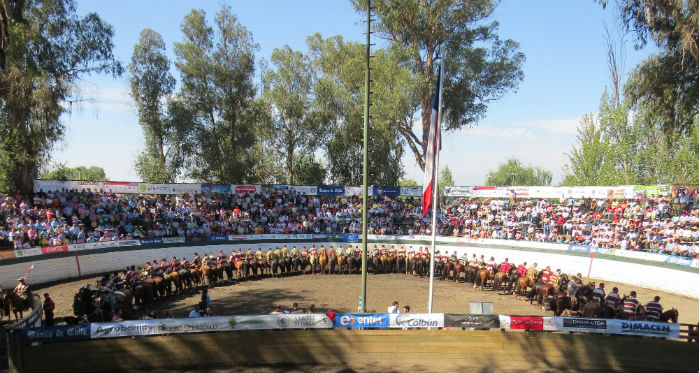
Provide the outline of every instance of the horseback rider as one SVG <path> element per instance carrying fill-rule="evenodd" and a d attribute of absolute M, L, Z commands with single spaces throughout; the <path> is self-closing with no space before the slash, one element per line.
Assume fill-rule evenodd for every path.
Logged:
<path fill-rule="evenodd" d="M 618 289 L 617 287 L 613 287 L 612 292 L 607 295 L 605 299 L 605 304 L 614 309 L 617 310 L 619 306 L 621 300 L 619 295 L 618 293 Z"/>
<path fill-rule="evenodd" d="M 659 302 L 661 296 L 655 296 L 653 301 L 648 302 L 645 307 L 645 319 L 649 321 L 659 321 L 659 317 L 662 315 L 663 308 Z"/>
<path fill-rule="evenodd" d="M 282 258 L 286 258 L 290 256 L 289 253 L 289 251 L 285 244 L 285 246 L 282 248 L 280 257 Z"/>
<path fill-rule="evenodd" d="M 623 316 L 628 319 L 632 319 L 636 316 L 639 306 L 640 308 L 640 304 L 636 297 L 636 291 L 631 291 L 630 295 L 626 297 L 623 302 Z"/>
<path fill-rule="evenodd" d="M 458 262 L 463 265 L 466 266 L 468 263 L 469 259 L 466 253 L 467 252 L 463 253 L 461 257 L 459 258 Z"/>
<path fill-rule="evenodd" d="M 172 259 L 170 262 L 171 272 L 173 272 L 177 271 L 179 266 L 179 262 L 177 258 L 174 255 Z"/>
<path fill-rule="evenodd" d="M 29 290 L 29 286 L 26 282 L 26 278 L 23 276 L 17 279 L 18 283 L 14 289 L 14 293 L 18 296 L 23 300 L 26 301 L 29 297 L 30 292 Z"/>
<path fill-rule="evenodd" d="M 550 266 L 547 266 L 542 272 L 541 282 L 544 284 L 548 284 L 551 275 L 551 271 Z"/>
<path fill-rule="evenodd" d="M 388 256 L 388 249 L 383 245 L 381 249 L 380 250 L 380 255 L 382 256 L 386 256 L 384 257 Z"/>
<path fill-rule="evenodd" d="M 478 260 L 475 253 L 474 253 L 470 259 L 469 258 L 468 264 L 471 266 L 476 267 L 478 263 Z"/>
<path fill-rule="evenodd" d="M 398 250 L 396 251 L 398 259 L 399 258 L 405 258 L 406 254 L 406 250 L 404 246 L 400 246 Z"/>
<path fill-rule="evenodd" d="M 397 250 L 394 245 L 392 245 L 388 252 L 390 257 L 396 257 L 397 253 Z"/>
<path fill-rule="evenodd" d="M 527 271 L 527 277 L 528 277 L 533 280 L 535 280 L 538 273 L 537 264 L 538 263 L 533 263 L 533 264 Z"/>
<path fill-rule="evenodd" d="M 485 265 L 486 268 L 491 272 L 495 272 L 496 266 L 495 260 L 494 257 L 490 257 L 490 259 Z"/>
<path fill-rule="evenodd" d="M 309 254 L 309 250 L 304 246 L 301 251 L 300 254 L 302 258 L 306 258 Z"/>
<path fill-rule="evenodd" d="M 558 288 L 561 270 L 559 269 L 558 268 L 556 272 L 551 272 L 549 283 L 556 288 Z"/>
<path fill-rule="evenodd" d="M 245 260 L 253 260 L 255 258 L 255 254 L 252 252 L 251 248 L 248 248 L 244 256 Z"/>
<path fill-rule="evenodd" d="M 351 245 L 348 245 L 348 247 L 345 251 L 345 256 L 349 257 L 354 256 L 354 251 Z"/>
<path fill-rule="evenodd" d="M 477 265 L 481 268 L 485 267 L 486 262 L 484 256 L 485 255 L 481 255 L 477 262 Z"/>
<path fill-rule="evenodd" d="M 298 258 L 300 254 L 299 250 L 295 247 L 297 246 L 293 246 L 292 250 L 291 251 L 291 257 L 294 258 Z"/>
<path fill-rule="evenodd" d="M 220 263 L 226 260 L 226 254 L 222 251 L 224 250 L 220 250 L 218 254 L 217 255 L 217 262 Z"/>
<path fill-rule="evenodd" d="M 273 254 L 275 259 L 278 259 L 282 257 L 282 252 L 280 248 L 278 247 L 277 246 L 273 252 Z"/>
<path fill-rule="evenodd" d="M 606 298 L 604 288 L 604 283 L 600 283 L 598 287 L 599 288 L 594 289 L 591 295 L 592 300 L 595 300 L 601 303 L 603 303 Z"/>
<path fill-rule="evenodd" d="M 263 253 L 261 248 L 259 247 L 257 251 L 255 253 L 255 259 L 258 261 L 262 261 L 264 258 L 264 253 Z"/>
<path fill-rule="evenodd" d="M 459 262 L 459 258 L 456 251 L 454 251 L 452 255 L 446 260 L 455 264 Z"/>
<path fill-rule="evenodd" d="M 504 258 L 506 259 L 499 265 L 498 270 L 499 272 L 509 274 L 511 269 L 511 266 L 508 260 L 508 258 Z"/>
<path fill-rule="evenodd" d="M 180 263 L 181 268 L 188 270 L 189 270 L 190 266 L 190 264 L 188 260 L 184 257 L 183 257 Z"/>
<path fill-rule="evenodd" d="M 372 257 L 379 257 L 381 253 L 380 249 L 375 245 L 373 249 L 372 250 Z"/>
<path fill-rule="evenodd" d="M 335 248 L 334 250 L 333 246 L 330 246 L 328 250 L 327 249 L 327 254 L 329 257 L 332 256 L 336 255 Z"/>
<path fill-rule="evenodd" d="M 201 266 L 201 262 L 202 262 L 200 257 L 197 252 L 195 252 L 193 257 L 192 264 L 197 267 Z"/>

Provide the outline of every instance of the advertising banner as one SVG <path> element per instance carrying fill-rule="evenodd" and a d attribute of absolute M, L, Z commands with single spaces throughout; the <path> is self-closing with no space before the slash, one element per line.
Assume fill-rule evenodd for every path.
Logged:
<path fill-rule="evenodd" d="M 656 337 L 675 338 L 680 338 L 680 325 L 669 323 L 645 321 L 636 321 L 616 319 L 594 319 L 571 317 L 544 317 L 544 330 L 595 333 L 630 335 L 636 335 Z"/>
<path fill-rule="evenodd" d="M 680 265 L 685 266 L 692 266 L 696 267 L 698 266 L 697 262 L 699 262 L 695 259 L 689 258 L 669 255 L 664 262 L 668 263 Z"/>
<path fill-rule="evenodd" d="M 230 194 L 231 192 L 231 185 L 204 184 L 200 184 L 200 189 L 201 193 L 208 194 Z"/>
<path fill-rule="evenodd" d="M 325 329 L 333 327 L 331 321 L 324 314 L 282 314 L 278 315 L 253 315 L 231 316 L 221 316 L 194 318 L 145 320 L 110 323 L 91 323 L 89 335 L 93 339 L 167 334 L 194 333 L 245 330 L 292 329 Z"/>
<path fill-rule="evenodd" d="M 409 313 L 407 314 L 389 314 L 389 328 L 405 328 L 409 327 L 413 328 L 428 327 L 445 327 L 444 314 L 440 313 L 426 314 L 413 314 Z"/>
<path fill-rule="evenodd" d="M 40 248 L 30 248 L 28 249 L 19 249 L 14 251 L 17 258 L 24 257 L 39 255 L 43 254 L 42 249 Z"/>
<path fill-rule="evenodd" d="M 23 329 L 21 331 L 21 336 L 23 343 L 30 344 L 34 342 L 59 342 L 79 340 L 86 340 L 90 338 L 90 324 L 75 324 L 77 325 L 50 327 L 46 327 Z"/>
<path fill-rule="evenodd" d="M 385 328 L 389 327 L 389 314 L 337 314 L 334 322 L 333 323 L 333 327 L 342 328 Z"/>
<path fill-rule="evenodd" d="M 358 234 L 354 233 L 344 233 L 343 236 L 343 241 L 346 242 L 360 242 L 360 237 Z"/>
<path fill-rule="evenodd" d="M 499 315 L 500 327 L 504 329 L 513 329 L 536 330 L 544 330 L 544 321 L 543 317 L 539 316 L 517 316 Z"/>
<path fill-rule="evenodd" d="M 345 187 L 343 186 L 317 186 L 317 192 L 319 196 L 335 196 L 344 195 L 345 193 Z"/>
<path fill-rule="evenodd" d="M 162 240 L 163 243 L 183 243 L 185 242 L 185 238 L 183 237 L 166 237 L 162 238 Z"/>
<path fill-rule="evenodd" d="M 422 188 L 418 186 L 415 186 L 411 187 L 400 187 L 400 196 L 417 197 L 423 196 L 422 195 Z"/>
<path fill-rule="evenodd" d="M 345 189 L 344 195 L 349 196 L 361 196 L 363 193 L 363 188 L 360 186 L 346 186 Z"/>
<path fill-rule="evenodd" d="M 207 239 L 209 241 L 226 241 L 228 240 L 228 236 L 226 235 L 210 235 L 212 236 L 208 236 Z"/>
<path fill-rule="evenodd" d="M 372 188 L 372 195 L 375 196 L 385 196 L 396 197 L 400 195 L 401 189 L 400 187 L 376 187 L 376 186 Z"/>
<path fill-rule="evenodd" d="M 144 238 L 146 239 L 141 239 L 140 242 L 141 245 L 149 245 L 162 244 L 163 242 L 164 241 L 160 238 Z"/>
<path fill-rule="evenodd" d="M 500 328 L 500 320 L 498 315 L 481 315 L 459 314 L 444 314 L 444 326 L 449 327 L 455 327 L 468 328 L 471 330 L 488 330 L 492 328 Z"/>
<path fill-rule="evenodd" d="M 104 190 L 116 194 L 130 194 L 139 192 L 139 183 L 135 182 L 115 182 L 108 181 L 104 182 Z"/>
<path fill-rule="evenodd" d="M 3 250 L 5 251 L 0 251 L 0 260 L 3 260 L 15 258 L 15 251 L 13 250 Z"/>
<path fill-rule="evenodd" d="M 99 192 L 104 190 L 104 183 L 101 181 L 93 181 L 82 180 L 78 181 L 69 181 L 69 189 L 72 190 L 81 191 L 83 190 L 95 192 Z"/>
<path fill-rule="evenodd" d="M 50 254 L 64 252 L 68 252 L 68 246 L 66 245 L 59 245 L 57 246 L 46 246 L 41 248 L 42 254 Z"/>
<path fill-rule="evenodd" d="M 261 191 L 261 186 L 259 185 L 231 185 L 231 189 L 232 193 L 241 194 L 259 194 Z"/>
<path fill-rule="evenodd" d="M 318 192 L 317 186 L 289 186 L 289 189 L 296 191 L 298 193 L 304 194 L 309 196 L 313 196 L 317 195 L 317 190 Z"/>
<path fill-rule="evenodd" d="M 34 192 L 38 193 L 39 191 L 47 192 L 51 192 L 64 190 L 68 190 L 70 187 L 68 181 L 52 180 L 34 180 Z"/>
<path fill-rule="evenodd" d="M 196 193 L 200 193 L 201 191 L 201 184 L 196 184 L 191 183 L 187 184 L 170 184 L 170 193 L 173 194 L 182 194 L 187 193 L 191 194 Z"/>
<path fill-rule="evenodd" d="M 139 183 L 139 193 L 146 194 L 171 194 L 170 184 L 161 184 L 143 183 Z"/>

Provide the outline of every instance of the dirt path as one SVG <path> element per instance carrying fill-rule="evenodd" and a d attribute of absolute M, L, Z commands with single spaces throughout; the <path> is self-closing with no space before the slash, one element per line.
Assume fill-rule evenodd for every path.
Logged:
<path fill-rule="evenodd" d="M 221 315 L 230 314 L 268 314 L 278 303 L 289 309 L 294 301 L 303 309 L 314 303 L 318 311 L 324 312 L 331 308 L 338 312 L 357 312 L 361 285 L 361 275 L 320 275 L 316 274 L 264 279 L 214 287 L 210 292 L 214 312 Z M 499 295 L 492 291 L 479 291 L 466 284 L 435 280 L 433 312 L 444 313 L 469 313 L 469 301 L 493 302 L 493 312 L 497 314 L 528 315 L 552 315 L 540 307 L 512 296 Z M 367 279 L 367 309 L 383 313 L 394 299 L 402 306 L 409 304 L 413 313 L 423 313 L 428 311 L 427 303 L 429 288 L 428 279 L 404 275 L 394 274 L 369 275 Z M 679 310 L 680 323 L 698 323 L 698 300 L 692 298 L 606 281 L 606 290 L 611 290 L 613 286 L 618 286 L 622 295 L 636 289 L 640 301 L 644 304 L 658 294 L 665 309 L 673 307 Z M 42 288 L 35 286 L 33 290 L 41 294 L 48 291 L 56 304 L 55 317 L 72 316 L 72 303 L 74 295 L 81 286 L 96 282 L 97 278 L 67 282 Z M 184 295 L 171 297 L 155 305 L 154 309 L 161 317 L 169 310 L 177 317 L 185 317 L 200 298 L 198 292 L 192 291 Z"/>

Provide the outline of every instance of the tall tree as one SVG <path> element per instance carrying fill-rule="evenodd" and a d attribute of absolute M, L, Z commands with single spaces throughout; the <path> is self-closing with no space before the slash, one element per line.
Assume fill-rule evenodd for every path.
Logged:
<path fill-rule="evenodd" d="M 489 172 L 485 184 L 491 186 L 537 186 L 550 185 L 552 180 L 552 175 L 550 172 L 538 167 L 528 166 L 523 166 L 518 159 L 513 157 L 508 159 L 504 163 L 500 164 L 497 170 Z"/>
<path fill-rule="evenodd" d="M 446 164 L 441 170 L 440 172 L 438 185 L 441 187 L 446 186 L 454 186 L 454 180 L 453 182 L 452 172 Z"/>
<path fill-rule="evenodd" d="M 253 151 L 257 140 L 255 136 L 260 106 L 256 105 L 253 79 L 255 70 L 254 53 L 258 48 L 246 27 L 240 24 L 228 5 L 223 5 L 215 17 L 215 29 L 207 24 L 205 11 L 193 9 L 184 19 L 181 25 L 185 40 L 175 44 L 176 66 L 180 73 L 182 86 L 179 96 L 181 102 L 194 114 L 194 142 L 188 176 L 200 181 L 223 183 L 244 183 L 256 181 L 257 152 Z"/>
<path fill-rule="evenodd" d="M 593 114 L 586 114 L 581 120 L 577 129 L 577 144 L 573 147 L 568 156 L 569 162 L 564 168 L 565 174 L 564 185 L 612 185 L 614 169 L 612 150 L 610 145 L 605 138 L 602 130 L 596 118 Z"/>
<path fill-rule="evenodd" d="M 30 193 L 33 189 L 33 178 L 37 177 L 39 165 L 47 160 L 55 143 L 63 138 L 64 128 L 61 117 L 77 89 L 76 84 L 82 75 L 93 73 L 108 73 L 116 77 L 122 73 L 122 67 L 113 55 L 112 28 L 95 13 L 90 13 L 81 18 L 76 13 L 75 3 L 70 0 L 27 0 L 23 1 L 3 1 L 0 42 L 4 54 L 0 57 L 0 186 L 7 191 Z"/>
<path fill-rule="evenodd" d="M 315 81 L 315 74 L 309 58 L 300 52 L 292 50 L 288 45 L 280 49 L 276 49 L 272 52 L 271 61 L 274 68 L 265 70 L 262 75 L 263 91 L 263 99 L 268 117 L 263 121 L 262 132 L 265 139 L 281 159 L 287 175 L 287 183 L 292 183 L 295 178 L 295 171 L 298 160 L 308 160 L 310 155 L 314 153 L 322 141 L 325 134 L 323 124 L 325 119 L 322 111 L 316 108 L 313 88 Z M 304 157 L 298 154 L 300 150 L 304 152 Z"/>
<path fill-rule="evenodd" d="M 645 110 L 656 118 L 654 122 L 659 123 L 672 139 L 673 132 L 682 134 L 692 130 L 695 118 L 698 114 L 699 67 L 698 60 L 698 2 L 683 0 L 617 0 L 623 24 L 637 35 L 637 47 L 642 47 L 651 41 L 660 48 L 660 52 L 641 62 L 634 70 L 625 86 L 625 93 L 635 110 Z M 597 0 L 605 7 L 609 0 Z"/>
<path fill-rule="evenodd" d="M 188 140 L 192 119 L 185 106 L 171 99 L 176 81 L 170 73 L 170 61 L 166 54 L 165 44 L 160 34 L 149 28 L 142 30 L 139 41 L 135 46 L 129 66 L 131 94 L 138 109 L 138 115 L 145 139 L 145 148 L 137 157 L 135 168 L 142 180 L 158 183 L 174 182 L 184 166 L 184 161 L 188 151 Z"/>
<path fill-rule="evenodd" d="M 365 53 L 364 45 L 353 42 L 346 42 L 339 36 L 323 39 L 318 33 L 307 39 L 314 66 L 317 70 L 318 78 L 315 88 L 318 105 L 331 118 L 327 129 L 330 133 L 329 138 L 324 147 L 327 154 L 329 178 L 331 182 L 353 185 L 362 184 L 363 120 Z M 368 155 L 369 183 L 375 185 L 395 185 L 404 173 L 401 164 L 403 149 L 395 124 L 410 116 L 412 108 L 409 97 L 403 92 L 411 92 L 416 82 L 410 71 L 401 64 L 401 49 L 376 49 L 371 64 L 373 85 L 370 98 L 373 113 L 370 119 Z"/>
<path fill-rule="evenodd" d="M 378 18 L 376 29 L 380 36 L 390 41 L 392 46 L 402 46 L 409 50 L 403 62 L 419 79 L 417 90 L 405 93 L 414 96 L 412 101 L 420 110 L 422 136 L 413 130 L 414 117 L 392 123 L 398 130 L 412 151 L 419 166 L 423 168 L 429 130 L 436 66 L 442 53 L 446 55 L 446 71 L 444 85 L 443 128 L 447 131 L 456 131 L 466 126 L 475 125 L 485 114 L 488 104 L 501 98 L 506 92 L 516 89 L 523 76 L 521 67 L 525 59 L 524 54 L 520 52 L 518 43 L 512 40 L 501 40 L 498 35 L 498 22 L 489 19 L 497 4 L 492 0 L 373 0 L 372 7 Z M 352 0 L 357 11 L 364 12 L 367 0 Z"/>

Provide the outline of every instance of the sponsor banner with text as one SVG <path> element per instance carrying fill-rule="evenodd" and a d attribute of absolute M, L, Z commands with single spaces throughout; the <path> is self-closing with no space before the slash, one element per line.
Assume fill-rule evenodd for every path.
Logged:
<path fill-rule="evenodd" d="M 471 330 L 488 330 L 492 328 L 500 328 L 500 320 L 498 315 L 481 315 L 459 314 L 445 314 L 444 321 L 446 327 L 457 327 L 468 328 Z"/>
<path fill-rule="evenodd" d="M 231 193 L 238 194 L 256 194 L 261 193 L 261 185 L 231 185 L 230 187 Z"/>
<path fill-rule="evenodd" d="M 422 196 L 422 188 L 417 186 L 413 187 L 400 187 L 400 194 L 403 198 L 403 196 L 414 197 L 418 197 Z"/>
<path fill-rule="evenodd" d="M 59 245 L 55 246 L 46 246 L 41 248 L 42 252 L 42 254 L 50 254 L 64 252 L 68 252 L 68 246 L 66 245 Z"/>
<path fill-rule="evenodd" d="M 332 327 L 341 328 L 385 328 L 389 327 L 389 314 L 337 314 Z"/>
<path fill-rule="evenodd" d="M 128 194 L 139 193 L 139 183 L 135 182 L 112 182 L 106 181 L 108 182 L 104 182 L 104 187 L 106 191 L 111 192 L 117 194 Z"/>
<path fill-rule="evenodd" d="M 46 343 L 47 342 L 58 342 L 90 339 L 91 334 L 90 332 L 91 324 L 76 324 L 78 325 L 63 326 L 22 329 L 21 334 L 22 341 L 27 344 L 38 342 Z"/>
<path fill-rule="evenodd" d="M 46 192 L 51 192 L 65 190 L 69 190 L 70 186 L 68 181 L 54 180 L 34 180 L 34 192 L 37 193 L 41 191 Z"/>
<path fill-rule="evenodd" d="M 162 244 L 163 242 L 164 241 L 160 238 L 144 238 L 146 239 L 141 239 L 140 242 L 141 245 L 149 245 Z"/>
<path fill-rule="evenodd" d="M 363 188 L 360 186 L 346 186 L 345 189 L 344 195 L 349 196 L 361 196 L 363 193 Z"/>
<path fill-rule="evenodd" d="M 163 243 L 183 243 L 185 242 L 185 238 L 183 237 L 166 237 L 162 238 L 162 240 Z"/>
<path fill-rule="evenodd" d="M 3 250 L 5 251 L 0 251 L 0 260 L 2 260 L 11 259 L 16 257 L 15 252 L 14 250 Z"/>
<path fill-rule="evenodd" d="M 17 258 L 24 257 L 40 255 L 44 254 L 43 253 L 41 248 L 31 248 L 27 249 L 21 249 L 15 250 L 15 255 Z"/>
<path fill-rule="evenodd" d="M 230 194 L 231 192 L 231 185 L 204 184 L 200 184 L 200 192 L 206 194 Z"/>
<path fill-rule="evenodd" d="M 360 235 L 355 233 L 344 233 L 343 236 L 343 241 L 346 242 L 360 242 Z"/>
<path fill-rule="evenodd" d="M 400 187 L 376 187 L 376 186 L 372 188 L 371 196 L 382 196 L 397 197 L 400 195 L 401 189 Z"/>
<path fill-rule="evenodd" d="M 544 318 L 540 316 L 517 316 L 499 315 L 500 327 L 504 329 L 510 329 L 533 330 L 544 330 Z"/>
<path fill-rule="evenodd" d="M 412 327 L 410 328 L 433 327 L 444 327 L 445 325 L 444 314 L 440 313 L 426 314 L 414 314 L 410 313 L 404 314 L 398 313 L 400 314 L 389 314 L 389 328 L 405 328 Z"/>
<path fill-rule="evenodd" d="M 345 187 L 343 186 L 317 186 L 317 192 L 319 196 L 336 196 L 345 195 Z"/>
<path fill-rule="evenodd" d="M 95 192 L 104 191 L 104 182 L 100 181 L 91 181 L 81 180 L 79 181 L 69 181 L 69 189 L 72 190 L 82 191 L 82 190 Z"/>
<path fill-rule="evenodd" d="M 161 184 L 143 183 L 139 183 L 139 193 L 144 194 L 171 194 L 171 188 L 170 184 Z"/>

